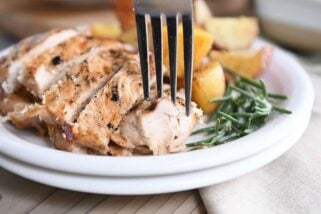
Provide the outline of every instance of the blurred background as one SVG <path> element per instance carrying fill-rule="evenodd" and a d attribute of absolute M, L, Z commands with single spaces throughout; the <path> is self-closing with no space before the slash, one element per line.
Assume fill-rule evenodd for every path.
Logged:
<path fill-rule="evenodd" d="M 236 16 L 245 15 L 258 16 L 260 23 L 263 37 L 281 45 L 299 55 L 305 57 L 312 62 L 318 62 L 320 58 L 321 48 L 321 0 L 221 0 L 206 0 L 213 14 L 217 16 Z M 30 35 L 48 30 L 55 27 L 65 27 L 102 22 L 108 22 L 117 24 L 117 20 L 111 9 L 113 4 L 112 0 L 0 0 L 0 47 L 2 48 L 20 39 Z"/>

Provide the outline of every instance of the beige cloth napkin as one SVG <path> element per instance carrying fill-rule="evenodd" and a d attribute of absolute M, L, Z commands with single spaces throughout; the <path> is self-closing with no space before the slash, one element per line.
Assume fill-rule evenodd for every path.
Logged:
<path fill-rule="evenodd" d="M 308 128 L 304 135 L 294 147 L 281 157 L 268 165 L 256 171 L 233 180 L 201 189 L 200 193 L 209 214 L 215 214 L 321 214 L 321 75 L 311 73 L 310 76 L 314 85 L 316 97 L 315 103 L 310 123 Z"/>

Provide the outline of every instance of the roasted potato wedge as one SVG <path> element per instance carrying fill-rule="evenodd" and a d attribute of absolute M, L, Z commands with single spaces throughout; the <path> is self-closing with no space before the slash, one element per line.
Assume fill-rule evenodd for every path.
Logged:
<path fill-rule="evenodd" d="M 137 46 L 137 31 L 135 26 L 134 28 L 132 28 L 124 32 L 119 38 L 121 41 L 126 43 L 131 44 L 135 46 Z"/>
<path fill-rule="evenodd" d="M 214 112 L 218 105 L 217 103 L 211 103 L 210 100 L 214 98 L 220 98 L 224 96 L 226 85 L 224 73 L 221 65 L 216 61 L 211 61 L 209 64 L 201 66 L 195 71 L 193 79 L 192 94 L 192 100 L 197 103 L 199 107 L 203 110 L 204 113 L 208 115 Z"/>
<path fill-rule="evenodd" d="M 133 7 L 133 0 L 115 0 L 114 3 L 114 10 L 121 24 L 123 30 L 126 31 L 134 27 L 135 27 L 135 19 Z M 207 4 L 205 0 L 194 0 L 193 7 L 194 5 L 194 18 L 196 23 L 201 25 L 205 23 L 205 22 L 208 18 L 212 17 L 211 11 Z"/>
<path fill-rule="evenodd" d="M 247 17 L 231 18 L 225 18 L 213 17 L 205 21 L 205 29 L 212 34 L 214 41 L 214 46 L 220 49 L 227 50 L 235 50 L 246 49 L 250 46 L 257 36 L 259 32 L 258 22 L 256 18 Z"/>
<path fill-rule="evenodd" d="M 195 23 L 197 23 L 199 25 L 203 25 L 207 19 L 211 18 L 212 16 L 211 10 L 210 9 L 205 1 L 206 0 L 194 0 L 194 17 Z"/>
<path fill-rule="evenodd" d="M 181 89 L 185 87 L 185 83 L 184 80 L 185 82 L 184 78 L 178 78 L 177 81 L 177 88 L 180 89 Z"/>
<path fill-rule="evenodd" d="M 212 45 L 212 38 L 210 34 L 202 29 L 196 26 L 195 25 L 194 32 L 194 68 L 197 68 L 200 64 L 205 56 L 208 54 L 211 49 Z M 184 77 L 184 60 L 183 39 L 183 30 L 182 25 L 180 25 L 178 31 L 178 62 L 177 75 L 180 79 Z M 169 60 L 168 41 L 167 28 L 164 28 L 164 34 L 163 38 L 164 42 L 164 63 L 167 68 L 169 68 Z"/>
<path fill-rule="evenodd" d="M 114 39 L 118 39 L 122 34 L 122 30 L 120 27 L 120 26 L 114 24 L 100 23 L 96 23 L 91 26 L 91 31 L 93 35 L 93 36 L 110 38 Z"/>
<path fill-rule="evenodd" d="M 212 51 L 210 55 L 211 59 L 219 61 L 223 67 L 227 68 L 243 76 L 251 78 L 255 78 L 262 74 L 262 72 L 266 70 L 271 60 L 273 51 L 272 47 L 264 47 L 258 50 L 233 51 L 228 52 L 224 51 Z"/>
<path fill-rule="evenodd" d="M 135 20 L 135 16 L 133 6 L 133 0 L 115 0 L 114 3 L 114 10 L 121 24 L 122 29 L 125 31 L 129 30 L 135 27 L 136 25 Z"/>

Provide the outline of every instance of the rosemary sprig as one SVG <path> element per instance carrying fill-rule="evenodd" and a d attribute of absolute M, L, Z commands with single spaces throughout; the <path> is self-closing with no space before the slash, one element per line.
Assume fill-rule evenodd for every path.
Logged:
<path fill-rule="evenodd" d="M 209 100 L 213 103 L 220 103 L 220 105 L 216 112 L 210 117 L 209 121 L 214 121 L 214 125 L 197 130 L 192 133 L 192 135 L 206 134 L 206 137 L 202 140 L 187 144 L 188 147 L 193 150 L 204 147 L 210 147 L 229 142 L 249 134 L 253 132 L 264 125 L 274 111 L 283 114 L 291 114 L 291 111 L 276 106 L 271 103 L 269 99 L 280 100 L 286 100 L 287 96 L 280 94 L 276 94 L 268 93 L 265 83 L 261 80 L 257 81 L 238 75 L 233 70 L 226 69 L 226 71 L 234 77 L 234 80 L 228 83 L 228 86 L 225 94 L 222 98 Z"/>
<path fill-rule="evenodd" d="M 286 100 L 287 98 L 287 96 L 286 95 L 276 94 L 269 93 L 268 96 L 270 98 L 278 99 L 282 100 Z"/>

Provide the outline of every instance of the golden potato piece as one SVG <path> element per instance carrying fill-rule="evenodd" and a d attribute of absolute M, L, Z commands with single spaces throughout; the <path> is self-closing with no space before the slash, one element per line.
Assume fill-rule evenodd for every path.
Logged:
<path fill-rule="evenodd" d="M 185 83 L 184 80 L 185 82 L 184 78 L 178 78 L 177 81 L 177 88 L 180 89 L 181 89 L 185 87 Z"/>
<path fill-rule="evenodd" d="M 235 51 L 226 52 L 224 51 L 212 51 L 210 55 L 211 58 L 220 62 L 223 67 L 230 69 L 239 74 L 243 76 L 251 78 L 255 78 L 259 76 L 262 72 L 266 70 L 271 60 L 273 51 L 272 47 L 264 47 L 258 50 Z"/>
<path fill-rule="evenodd" d="M 222 67 L 217 61 L 213 61 L 208 64 L 203 66 L 202 66 L 195 71 L 193 79 L 192 96 L 192 100 L 197 103 L 199 107 L 203 110 L 204 113 L 208 115 L 214 112 L 214 110 L 218 107 L 218 103 L 210 103 L 210 100 L 214 98 L 220 98 L 224 96 L 226 85 L 224 73 Z"/>
<path fill-rule="evenodd" d="M 208 53 L 211 49 L 212 45 L 212 40 L 213 42 L 211 35 L 207 32 L 196 26 L 194 28 L 194 68 L 197 68 L 200 64 L 203 59 Z M 178 31 L 178 62 L 177 75 L 180 79 L 184 77 L 184 59 L 183 38 L 183 29 L 182 25 L 180 25 Z M 165 26 L 164 30 L 164 34 L 163 38 L 164 42 L 163 47 L 164 45 L 164 63 L 167 68 L 169 68 L 169 59 L 168 42 L 167 29 Z"/>
<path fill-rule="evenodd" d="M 137 31 L 135 26 L 134 28 L 132 28 L 126 31 L 121 35 L 119 39 L 123 42 L 134 45 L 135 46 L 137 46 Z"/>
<path fill-rule="evenodd" d="M 93 35 L 93 36 L 102 37 L 110 38 L 114 39 L 118 39 L 122 33 L 120 26 L 110 24 L 102 23 L 96 23 L 91 26 L 91 31 Z"/>
<path fill-rule="evenodd" d="M 195 23 L 197 23 L 199 25 L 203 25 L 207 19 L 211 18 L 212 16 L 211 10 L 210 9 L 207 4 L 205 0 L 195 0 L 194 3 L 194 17 Z"/>
<path fill-rule="evenodd" d="M 114 3 L 114 10 L 121 24 L 122 29 L 125 31 L 131 29 L 136 26 L 135 17 L 133 6 L 133 0 L 115 0 Z"/>
<path fill-rule="evenodd" d="M 214 45 L 218 48 L 225 50 L 236 50 L 245 49 L 249 47 L 255 39 L 259 33 L 259 29 L 258 22 L 256 18 L 247 17 L 231 18 L 222 18 L 215 17 L 208 19 L 205 23 L 205 29 L 210 32 L 213 37 L 214 41 Z"/>

